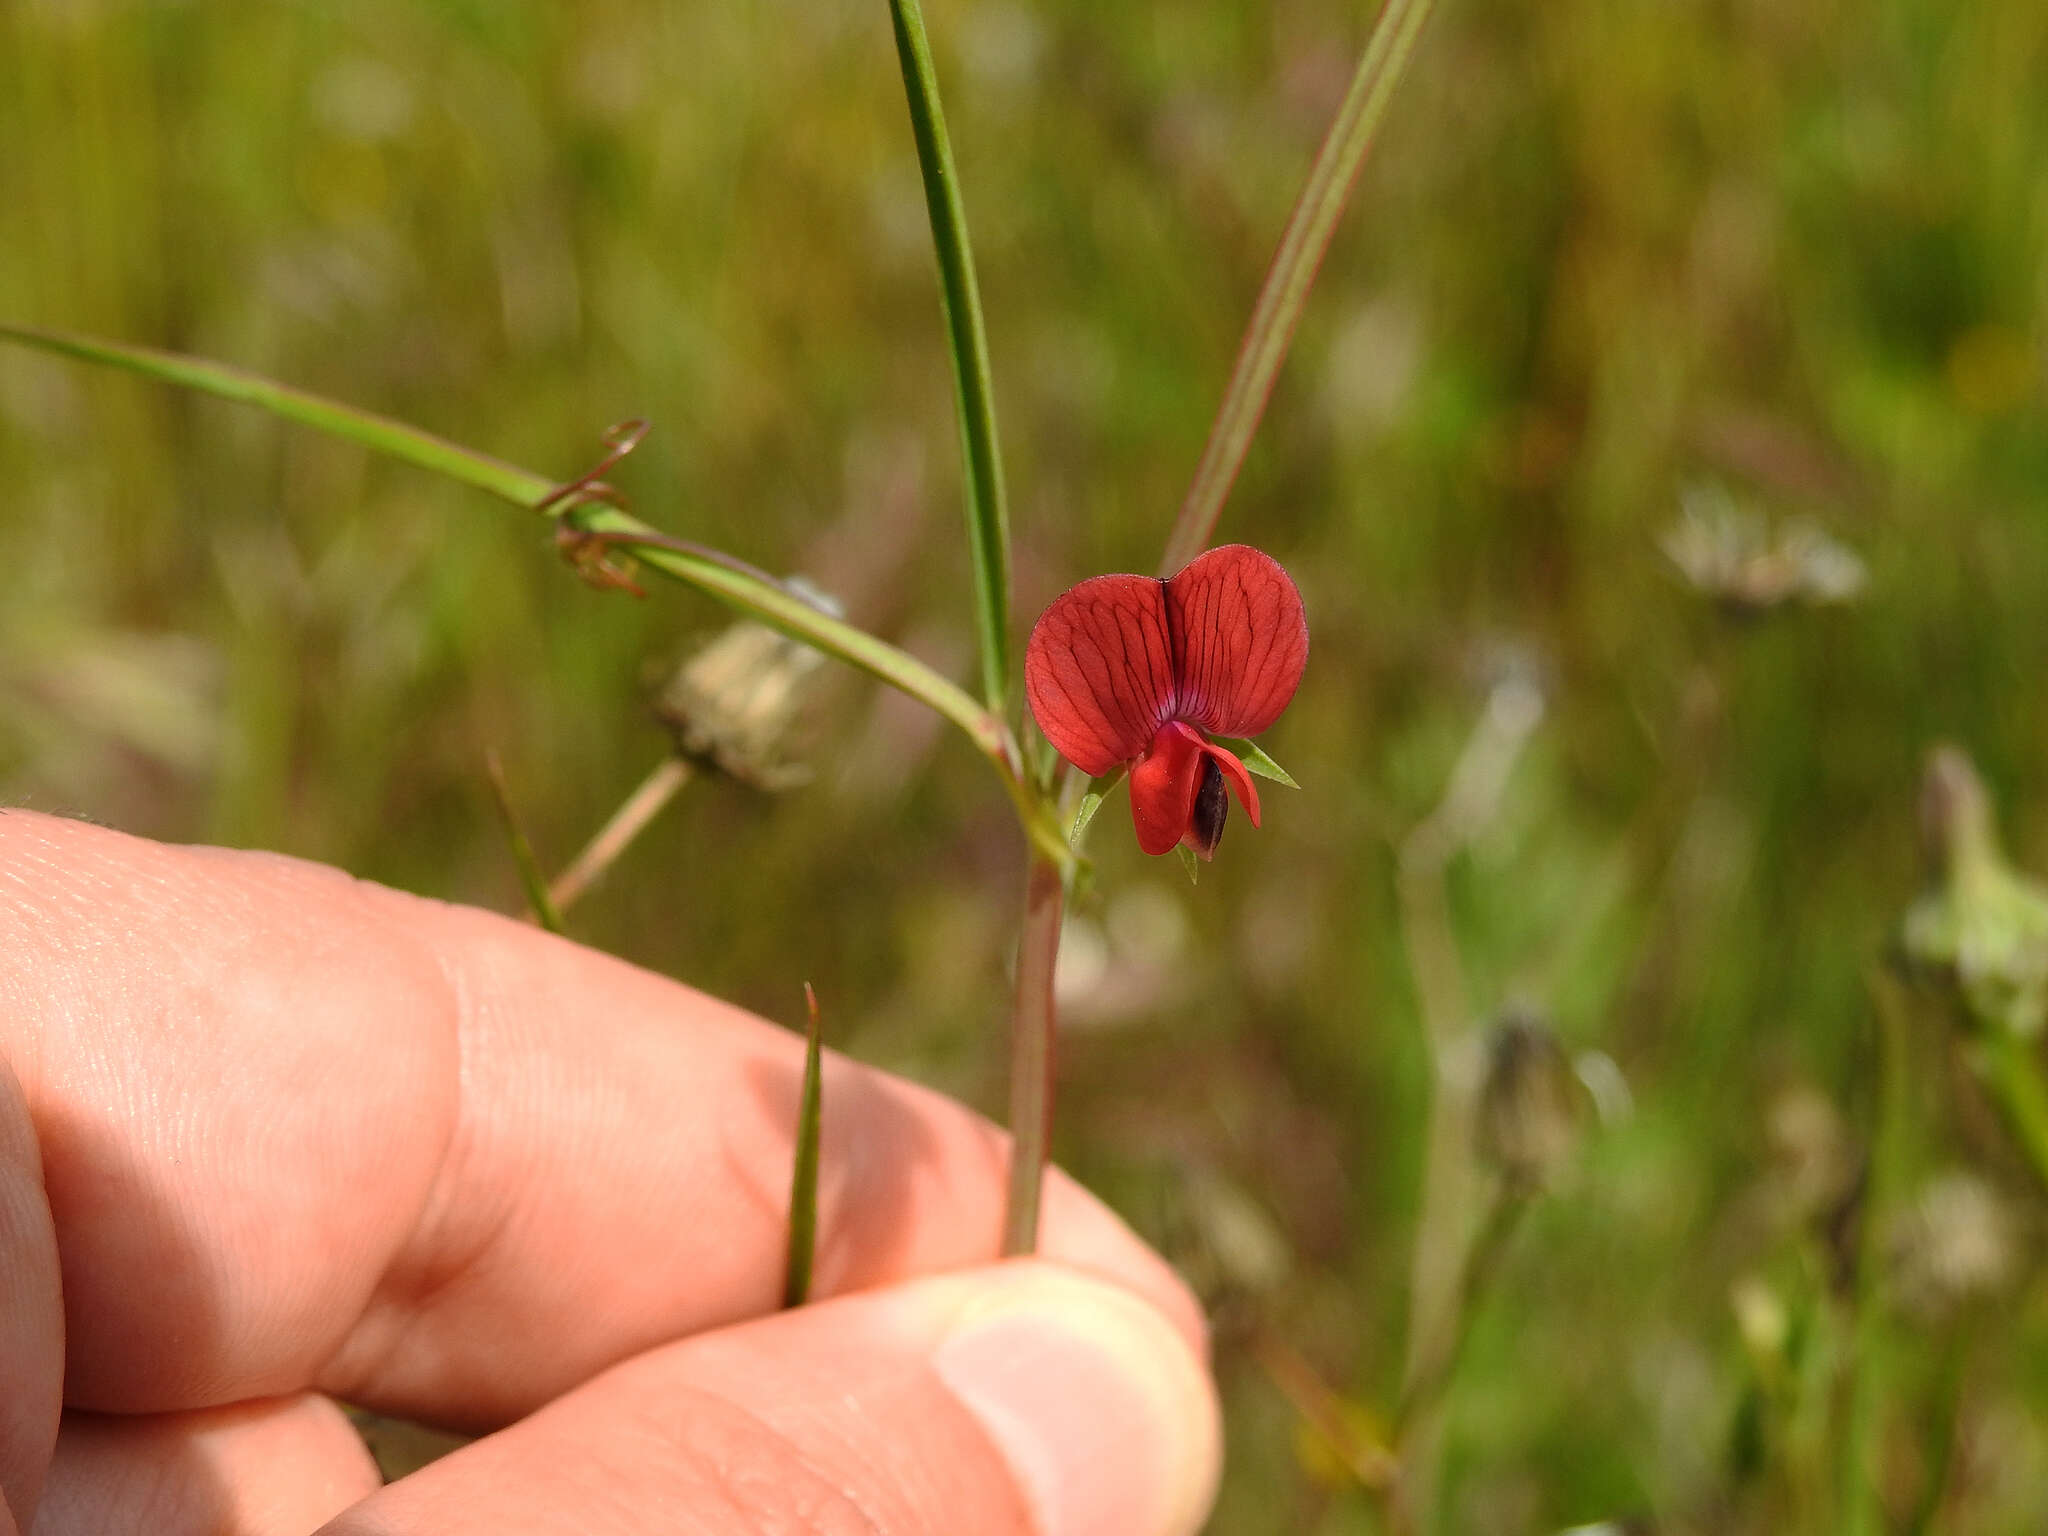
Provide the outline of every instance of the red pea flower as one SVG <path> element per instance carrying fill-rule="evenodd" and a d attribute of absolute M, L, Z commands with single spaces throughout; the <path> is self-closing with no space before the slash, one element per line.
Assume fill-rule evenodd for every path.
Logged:
<path fill-rule="evenodd" d="M 1129 764 L 1132 811 L 1139 844 L 1147 854 L 1161 855 L 1183 842 L 1204 860 L 1213 857 L 1227 814 L 1226 783 L 1234 790 L 1256 828 L 1260 815 L 1257 791 L 1241 760 L 1207 736 L 1250 737 L 1272 725 L 1294 695 L 1306 662 L 1309 632 L 1296 584 L 1274 559 L 1246 545 L 1227 545 L 1203 553 L 1168 580 L 1122 574 L 1097 576 L 1072 587 L 1044 610 L 1029 636 L 1024 666 L 1028 703 L 1043 733 L 1064 758 L 1092 777 Z"/>

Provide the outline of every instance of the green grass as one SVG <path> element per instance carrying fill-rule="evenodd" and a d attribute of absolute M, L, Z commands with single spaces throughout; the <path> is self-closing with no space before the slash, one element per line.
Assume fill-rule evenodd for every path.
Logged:
<path fill-rule="evenodd" d="M 1384 1417 L 1400 1391 L 1429 1074 L 1397 864 L 1503 674 L 1526 670 L 1547 708 L 1443 888 L 1470 1014 L 1533 1000 L 1573 1050 L 1606 1052 L 1629 1082 L 1633 1117 L 1586 1131 L 1570 1173 L 1519 1225 L 1443 1401 L 1441 1529 L 1535 1530 L 1639 1513 L 1672 1530 L 1829 1530 L 1836 1462 L 1816 1424 L 1849 1319 L 1793 1127 L 1868 1136 L 1876 1026 L 1867 973 L 1916 886 L 1915 791 L 1924 747 L 1959 740 L 1991 781 L 2016 862 L 2048 869 L 2048 575 L 2047 14 L 2031 0 L 1783 7 L 1440 5 L 1379 138 L 1219 531 L 1284 559 L 1307 597 L 1315 645 L 1301 697 L 1265 743 L 1305 787 L 1233 833 L 1199 887 L 1134 851 L 1115 797 L 1089 835 L 1111 982 L 1069 1007 L 1056 1152 L 1179 1261 L 1290 1342 L 1338 1391 Z M 566 480 L 612 421 L 643 415 L 655 430 L 615 478 L 650 523 L 841 592 L 850 616 L 962 681 L 977 671 L 953 404 L 917 167 L 884 7 L 402 6 L 375 0 L 346 16 L 264 5 L 0 10 L 0 315 L 229 360 Z M 645 678 L 726 617 L 711 601 L 595 595 L 562 568 L 541 521 L 479 511 L 475 494 L 230 407 L 24 354 L 0 353 L 0 796 L 161 835 L 276 846 L 423 891 L 515 909 L 522 897 L 478 763 L 497 745 L 541 861 L 557 868 L 663 753 Z M 927 13 L 976 246 L 1015 540 L 1013 637 L 1067 581 L 1151 567 L 1194 466 L 1267 259 L 1365 34 L 1356 6 L 976 4 Z M 771 799 L 704 775 L 575 914 L 578 935 L 780 1017 L 794 977 L 815 980 L 845 1049 L 999 1111 L 1019 839 L 981 764 L 852 673 L 836 672 L 812 749 L 813 787 Z M 1657 548 L 1685 487 L 1708 480 L 1778 517 L 1815 516 L 1869 565 L 1858 602 L 1734 624 L 1683 585 Z M 1988 1448 L 1935 1529 L 2033 1532 L 2047 1519 L 2048 1351 L 2039 1274 L 2024 1267 L 1965 1353 L 1960 1433 Z M 1218 1345 L 1233 1446 L 1217 1531 L 1378 1530 L 1377 1504 L 1303 1464 L 1289 1407 L 1227 1326 Z M 1914 1017 L 1923 1104 L 1900 1182 L 1969 1166 L 2035 1222 L 2040 1198 L 1931 1017 Z M 1877 1448 L 1893 1512 L 1911 1510 L 1949 1333 L 1885 1314 Z M 1807 1325 L 1755 1471 L 1733 1469 L 1733 1430 L 1758 1372 L 1730 1299 L 1754 1275 Z M 1252 1274 L 1227 1240 L 1248 1201 L 1283 1262 Z"/>

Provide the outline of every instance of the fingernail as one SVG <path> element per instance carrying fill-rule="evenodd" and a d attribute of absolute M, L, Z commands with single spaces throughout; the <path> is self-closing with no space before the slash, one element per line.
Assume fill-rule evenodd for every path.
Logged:
<path fill-rule="evenodd" d="M 1213 1502 L 1220 1461 L 1220 1426 L 1212 1387 L 1188 1345 L 1166 1319 L 1131 1293 L 1048 1265 L 1015 1266 L 996 1290 L 977 1297 L 959 1314 L 933 1357 L 939 1375 L 983 1425 L 1031 1507 L 1040 1536 L 1192 1536 Z"/>

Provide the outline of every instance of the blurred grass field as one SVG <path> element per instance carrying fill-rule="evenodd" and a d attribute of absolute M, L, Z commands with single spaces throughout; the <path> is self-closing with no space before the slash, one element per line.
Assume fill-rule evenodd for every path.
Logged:
<path fill-rule="evenodd" d="M 2000 1289 L 1929 1325 L 1891 1284 L 1859 1305 L 1834 1275 L 1870 1132 L 1881 951 L 1920 881 L 1914 810 L 1923 753 L 1949 739 L 1976 758 L 2020 864 L 2048 869 L 2048 16 L 2039 0 L 1441 2 L 1354 198 L 1220 536 L 1265 546 L 1302 585 L 1315 645 L 1302 693 L 1267 743 L 1305 788 L 1271 793 L 1263 831 L 1237 823 L 1199 886 L 1132 847 L 1121 796 L 1098 822 L 1099 896 L 1070 925 L 1058 1154 L 1217 1299 L 1231 1458 L 1215 1531 L 1378 1531 L 1387 1511 L 1304 1435 L 1275 1340 L 1370 1429 L 1400 1396 L 1417 1240 L 1458 1248 L 1482 1186 L 1424 1210 L 1432 1023 L 1458 1036 L 1513 1006 L 1536 1011 L 1609 1096 L 1503 1250 L 1441 1404 L 1433 1529 L 1535 1533 L 1609 1519 L 1659 1531 L 1834 1530 L 1833 1378 L 1861 1305 L 1876 1310 L 1878 1528 L 2032 1533 L 2048 1526 L 2048 1298 L 2039 1261 L 2043 1193 L 1968 1086 L 1937 1016 L 1913 1007 L 1917 1107 L 1899 1208 L 1961 1169 L 1989 1194 L 2012 1249 Z M 880 0 L 710 6 L 26 0 L 0 9 L 0 314 L 234 361 L 567 479 L 629 415 L 654 432 L 614 477 L 649 521 L 840 592 L 852 616 L 964 679 L 973 657 L 955 425 L 917 169 Z M 249 412 L 27 354 L 0 352 L 0 798 L 168 837 L 280 848 L 407 888 L 512 909 L 520 899 L 481 767 L 494 746 L 542 857 L 562 864 L 666 750 L 648 703 L 660 675 L 726 620 L 707 600 L 596 594 L 563 568 L 538 520 Z M 1011 493 L 1019 622 L 1083 575 L 1151 567 L 1197 455 L 1265 263 L 1371 19 L 1353 4 L 934 0 L 928 11 L 979 261 Z M 812 980 L 838 1046 L 998 1111 L 1021 845 L 994 781 L 933 719 L 836 669 L 808 744 L 814 782 L 775 797 L 701 774 L 570 920 L 576 936 L 793 1023 Z M 1852 600 L 1738 615 L 1686 578 L 1665 548 L 1687 505 L 1706 544 L 1732 536 L 1713 508 L 1823 529 L 1864 572 Z M 1459 761 L 1499 784 L 1435 815 Z"/>

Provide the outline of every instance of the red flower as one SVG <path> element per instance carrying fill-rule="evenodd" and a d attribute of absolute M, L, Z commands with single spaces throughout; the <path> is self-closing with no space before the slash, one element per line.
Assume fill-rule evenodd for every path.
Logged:
<path fill-rule="evenodd" d="M 1307 658 L 1308 634 L 1301 598 L 1292 580 L 1277 562 L 1250 546 L 1228 545 L 1205 552 L 1168 580 L 1119 573 L 1082 581 L 1053 602 L 1034 625 L 1025 654 L 1025 683 L 1031 710 L 1044 734 L 1063 757 L 1092 777 L 1129 764 L 1132 811 L 1140 847 L 1157 856 L 1184 842 L 1205 860 L 1213 856 L 1227 813 L 1226 783 L 1235 790 L 1255 828 L 1259 823 L 1258 793 L 1240 759 L 1205 736 L 1249 737 L 1272 725 L 1296 692 Z"/>

